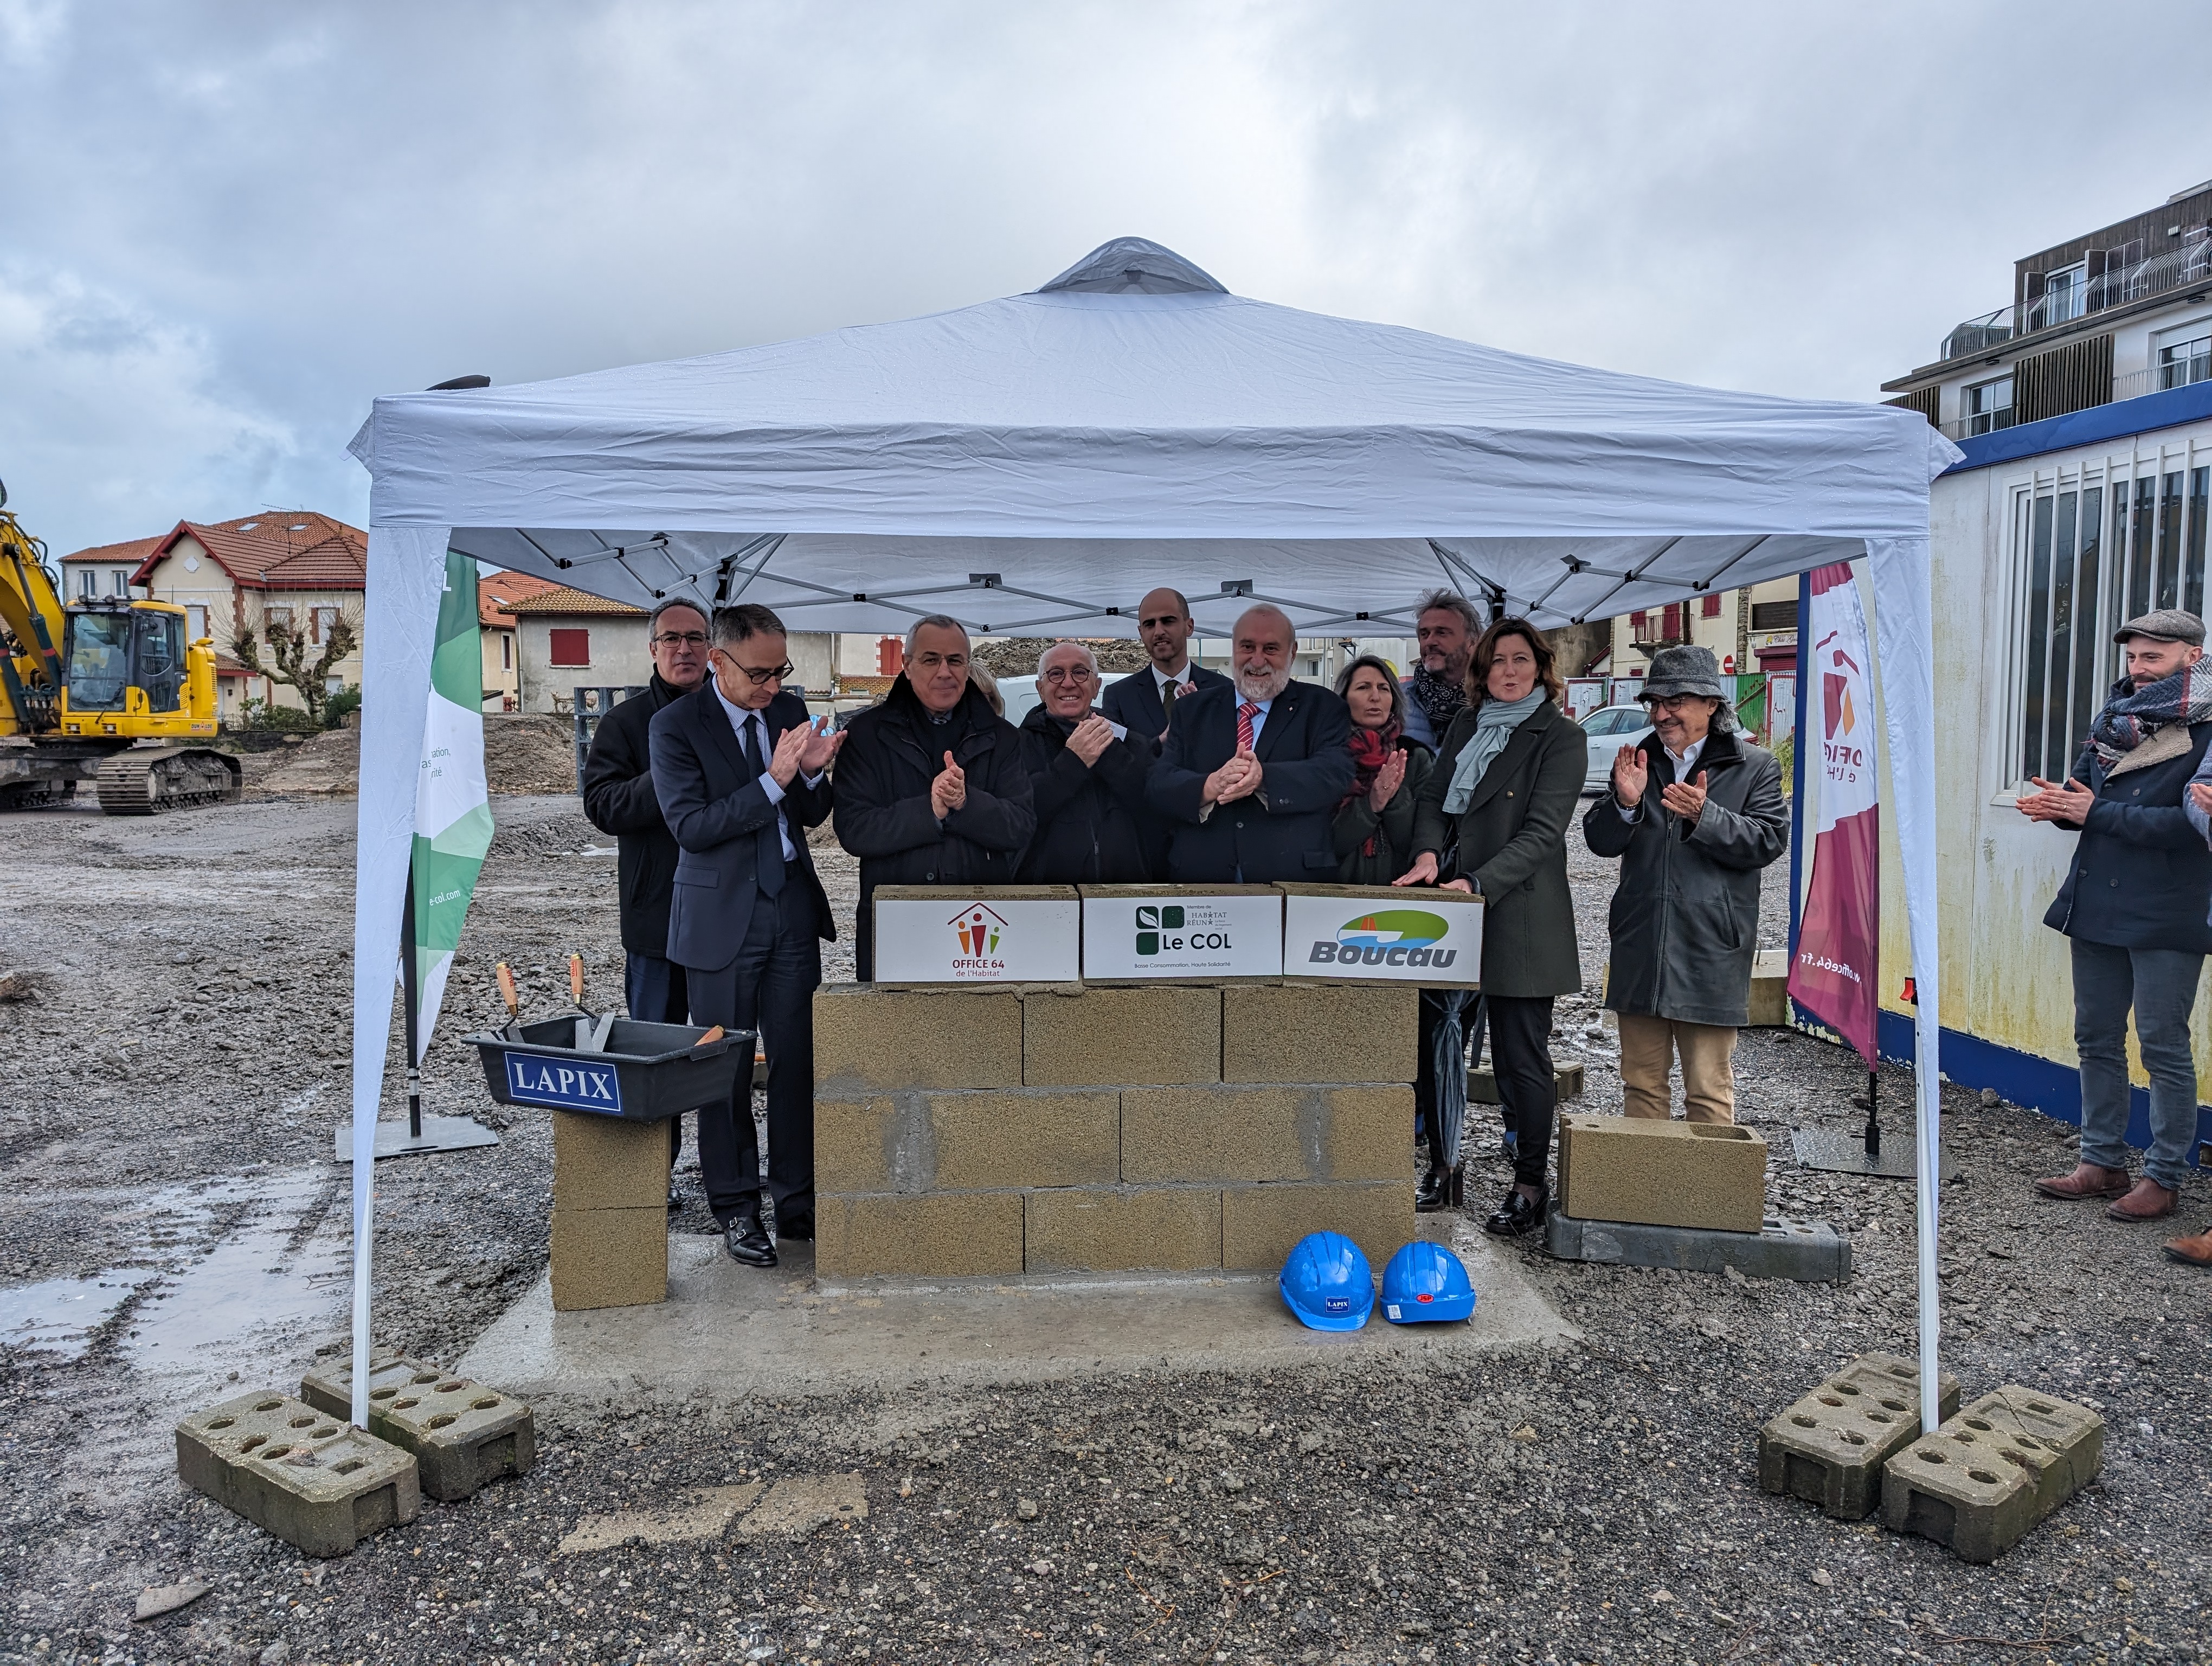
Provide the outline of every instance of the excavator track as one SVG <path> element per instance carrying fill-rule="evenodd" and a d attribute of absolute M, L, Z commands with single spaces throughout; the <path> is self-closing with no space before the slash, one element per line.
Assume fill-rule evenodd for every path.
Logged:
<path fill-rule="evenodd" d="M 224 753 L 203 747 L 131 747 L 110 757 L 100 765 L 95 782 L 101 811 L 110 815 L 147 815 L 201 806 L 237 801 L 242 795 L 242 770 L 237 760 Z"/>

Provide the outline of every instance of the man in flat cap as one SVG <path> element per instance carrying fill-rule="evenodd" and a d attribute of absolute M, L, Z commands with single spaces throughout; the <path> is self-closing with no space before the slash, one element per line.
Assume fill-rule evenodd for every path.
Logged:
<path fill-rule="evenodd" d="M 2106 1199 L 2111 1219 L 2136 1222 L 2161 1219 L 2174 1211 L 2196 1130 L 2198 1091 L 2189 1025 L 2204 957 L 2212 951 L 2212 848 L 2185 809 L 2185 790 L 2212 743 L 2212 664 L 2203 660 L 2204 623 L 2192 613 L 2166 608 L 2133 619 L 2115 633 L 2126 662 L 2063 784 L 2035 778 L 2016 802 L 2027 817 L 2079 835 L 2069 873 L 2044 922 L 2069 937 L 2082 1110 L 2079 1164 L 2070 1174 L 2036 1181 L 2037 1191 L 2053 1200 Z M 2141 1177 L 2131 1180 L 2125 1135 L 2131 1103 L 2125 1044 L 2130 1008 L 2149 1086 L 2150 1146 Z"/>
<path fill-rule="evenodd" d="M 1787 850 L 1790 826 L 1777 758 L 1739 733 L 1712 650 L 1687 644 L 1656 652 L 1638 697 L 1651 710 L 1655 731 L 1640 746 L 1619 749 L 1607 790 L 1583 818 L 1584 839 L 1595 855 L 1623 858 L 1622 878 L 1610 909 L 1610 961 L 1605 1005 L 1618 1015 L 1625 1116 L 1664 1119 L 1670 1115 L 1669 1070 L 1680 1057 L 1686 1117 L 1696 1122 L 1734 1122 L 1732 1056 L 1747 1012 L 1759 919 L 1761 872 Z"/>

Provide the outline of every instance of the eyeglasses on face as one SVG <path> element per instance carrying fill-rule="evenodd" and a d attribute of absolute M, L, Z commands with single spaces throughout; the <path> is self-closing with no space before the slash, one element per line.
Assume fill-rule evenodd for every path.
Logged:
<path fill-rule="evenodd" d="M 678 645 L 696 648 L 706 645 L 708 641 L 708 634 L 700 631 L 683 632 L 666 631 L 656 635 L 652 639 L 654 645 Z"/>
<path fill-rule="evenodd" d="M 1078 665 L 1071 666 L 1054 666 L 1043 674 L 1043 680 L 1049 684 L 1063 684 L 1074 682 L 1085 682 L 1092 679 L 1094 673 L 1087 665 Z"/>
<path fill-rule="evenodd" d="M 779 666 L 768 667 L 756 667 L 745 666 L 735 660 L 733 657 L 725 653 L 719 655 L 733 671 L 744 674 L 754 686 L 757 686 L 772 680 L 781 680 L 789 677 L 795 667 L 787 661 Z"/>
<path fill-rule="evenodd" d="M 1678 714 L 1692 702 L 1708 700 L 1707 696 L 1688 694 L 1653 698 L 1649 703 L 1653 709 L 1665 711 L 1671 714 Z"/>

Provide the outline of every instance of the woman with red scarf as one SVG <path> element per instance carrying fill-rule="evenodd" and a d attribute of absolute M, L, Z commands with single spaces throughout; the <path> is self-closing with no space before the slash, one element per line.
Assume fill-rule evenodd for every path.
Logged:
<path fill-rule="evenodd" d="M 1340 858 L 1340 882 L 1348 885 L 1387 885 L 1405 872 L 1412 861 L 1416 798 L 1432 766 L 1429 748 L 1403 734 L 1403 688 L 1392 668 L 1382 659 L 1364 654 L 1352 662 L 1337 680 L 1336 692 L 1346 700 L 1352 721 L 1349 744 L 1355 766 L 1354 781 L 1340 803 L 1333 824 L 1333 848 Z"/>

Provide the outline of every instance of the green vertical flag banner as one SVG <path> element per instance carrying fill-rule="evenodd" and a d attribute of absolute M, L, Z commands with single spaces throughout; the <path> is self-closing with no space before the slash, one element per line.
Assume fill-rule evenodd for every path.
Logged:
<path fill-rule="evenodd" d="M 416 1064 L 428 1047 L 467 907 L 493 835 L 484 767 L 478 593 L 475 564 L 468 556 L 449 550 L 431 666 L 431 687 L 416 791 L 412 864 L 414 942 L 421 1004 Z"/>

